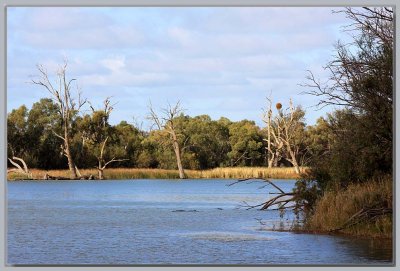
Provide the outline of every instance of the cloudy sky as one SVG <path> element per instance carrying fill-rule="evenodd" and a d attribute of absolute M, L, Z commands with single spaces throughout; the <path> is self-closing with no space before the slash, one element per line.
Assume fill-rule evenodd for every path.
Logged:
<path fill-rule="evenodd" d="M 110 121 L 115 124 L 122 120 L 132 122 L 133 116 L 140 122 L 144 120 L 150 99 L 155 109 L 180 100 L 188 115 L 209 114 L 214 120 L 224 116 L 233 120 L 250 119 L 261 125 L 261 113 L 265 103 L 265 97 L 272 91 L 273 101 L 288 105 L 289 98 L 306 109 L 307 123 L 313 124 L 317 118 L 332 109 L 317 110 L 313 107 L 318 101 L 315 97 L 300 94 L 307 89 L 298 85 L 304 83 L 307 70 L 311 70 L 323 80 L 326 76 L 322 67 L 334 54 L 333 47 L 337 40 L 345 40 L 349 37 L 341 28 L 349 23 L 342 14 L 332 14 L 332 8 L 278 8 L 266 7 L 246 8 L 240 7 L 194 8 L 152 8 L 148 7 L 116 8 L 32 8 L 8 7 L 7 12 L 7 48 L 8 112 L 24 104 L 29 107 L 41 98 L 49 96 L 45 89 L 28 83 L 38 74 L 36 64 L 43 64 L 51 74 L 55 74 L 57 67 L 65 57 L 69 60 L 68 76 L 76 79 L 83 93 L 94 105 L 100 106 L 103 100 L 110 95 L 117 104 Z"/>

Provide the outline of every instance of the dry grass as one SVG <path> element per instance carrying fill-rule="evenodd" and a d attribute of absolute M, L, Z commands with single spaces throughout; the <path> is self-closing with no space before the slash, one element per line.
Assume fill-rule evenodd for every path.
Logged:
<path fill-rule="evenodd" d="M 339 228 L 343 225 L 356 213 L 362 209 L 372 206 L 392 206 L 392 188 L 393 182 L 391 176 L 387 176 L 377 180 L 373 180 L 363 184 L 355 184 L 351 185 L 345 190 L 326 192 L 324 196 L 317 202 L 315 212 L 308 220 L 306 227 L 310 230 L 325 232 Z M 373 221 L 364 221 L 356 225 L 341 230 L 342 233 L 360 236 L 385 237 L 390 238 L 392 234 L 392 214 L 386 214 Z"/>
<path fill-rule="evenodd" d="M 187 177 L 193 179 L 229 179 L 252 178 L 262 178 L 285 179 L 295 179 L 300 177 L 295 172 L 293 168 L 276 168 L 254 167 L 237 167 L 235 168 L 218 168 L 207 170 L 185 170 Z M 111 168 L 104 171 L 106 179 L 178 179 L 179 175 L 177 170 L 155 169 L 123 168 Z M 69 170 L 45 170 L 33 169 L 31 171 L 34 179 L 43 179 L 43 177 L 46 173 L 52 176 L 55 176 L 69 178 Z M 82 175 L 92 175 L 97 176 L 97 172 L 96 169 L 81 169 L 80 171 Z M 8 176 L 8 180 L 23 179 L 27 177 L 19 174 L 11 173 Z M 301 168 L 302 172 L 305 172 L 306 168 Z"/>
<path fill-rule="evenodd" d="M 294 168 L 277 168 L 255 167 L 236 167 L 232 168 L 217 168 L 209 170 L 199 171 L 187 171 L 188 178 L 205 178 L 209 179 L 218 178 L 227 179 L 250 178 L 262 178 L 285 179 L 294 179 L 299 178 L 299 174 L 295 173 Z M 302 168 L 302 172 L 304 173 L 306 169 Z"/>

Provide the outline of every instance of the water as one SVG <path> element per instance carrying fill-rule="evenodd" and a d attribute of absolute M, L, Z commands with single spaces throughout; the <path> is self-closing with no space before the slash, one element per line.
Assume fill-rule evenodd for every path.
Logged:
<path fill-rule="evenodd" d="M 7 244 L 8 264 L 114 264 L 264 264 L 379 264 L 391 264 L 392 254 L 391 244 L 378 240 L 364 240 L 325 235 L 299 234 L 288 232 L 269 231 L 256 219 L 260 219 L 270 227 L 271 223 L 287 223 L 292 218 L 287 214 L 280 220 L 278 211 L 265 211 L 238 209 L 238 205 L 262 203 L 275 188 L 269 186 L 259 190 L 261 183 L 240 183 L 233 186 L 225 186 L 233 182 L 228 180 L 151 180 L 109 181 L 83 181 L 9 182 L 7 186 L 8 191 Z M 275 183 L 286 191 L 290 191 L 294 185 L 294 181 L 276 181 Z"/>

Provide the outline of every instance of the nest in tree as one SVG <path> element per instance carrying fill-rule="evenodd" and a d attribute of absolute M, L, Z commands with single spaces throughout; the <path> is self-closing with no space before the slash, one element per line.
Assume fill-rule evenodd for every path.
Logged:
<path fill-rule="evenodd" d="M 282 107 L 282 104 L 281 103 L 277 103 L 276 106 L 276 107 L 279 111 Z"/>

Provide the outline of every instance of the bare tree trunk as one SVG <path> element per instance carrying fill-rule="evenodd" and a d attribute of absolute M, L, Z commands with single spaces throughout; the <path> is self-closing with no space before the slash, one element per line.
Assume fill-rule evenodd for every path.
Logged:
<path fill-rule="evenodd" d="M 271 107 L 268 114 L 267 132 L 267 147 L 268 151 L 267 154 L 268 164 L 268 168 L 272 168 L 272 164 L 274 157 L 273 152 L 271 156 L 271 151 L 271 118 Z"/>
<path fill-rule="evenodd" d="M 70 175 L 71 179 L 77 179 L 78 176 L 76 170 L 76 166 L 72 157 L 70 149 L 68 134 L 69 133 L 65 132 L 64 147 L 64 153 L 67 158 L 68 162 L 69 169 L 70 171 Z"/>
<path fill-rule="evenodd" d="M 178 170 L 179 172 L 179 178 L 181 179 L 185 179 L 186 177 L 186 175 L 185 175 L 181 160 L 181 153 L 180 146 L 179 146 L 175 132 L 173 131 L 172 135 L 173 143 L 173 147 L 176 157 Z"/>
<path fill-rule="evenodd" d="M 98 170 L 97 168 L 98 172 L 98 179 L 100 180 L 104 180 L 104 168 L 102 168 L 99 164 Z"/>
<path fill-rule="evenodd" d="M 290 159 L 288 159 L 290 163 L 292 163 L 293 166 L 296 173 L 299 174 L 300 174 L 300 168 L 296 158 L 295 153 L 291 150 L 289 149 L 288 151 L 290 155 Z"/>
<path fill-rule="evenodd" d="M 281 134 L 281 129 L 279 121 L 273 121 L 272 118 L 273 114 L 272 109 L 272 100 L 271 96 L 266 98 L 268 103 L 268 108 L 264 112 L 263 120 L 267 127 L 267 139 L 264 139 L 264 141 L 267 141 L 267 146 L 266 148 L 268 152 L 267 155 L 267 160 L 268 168 L 277 167 L 279 161 L 281 157 L 280 151 L 283 146 L 283 141 L 282 143 L 280 132 Z"/>

